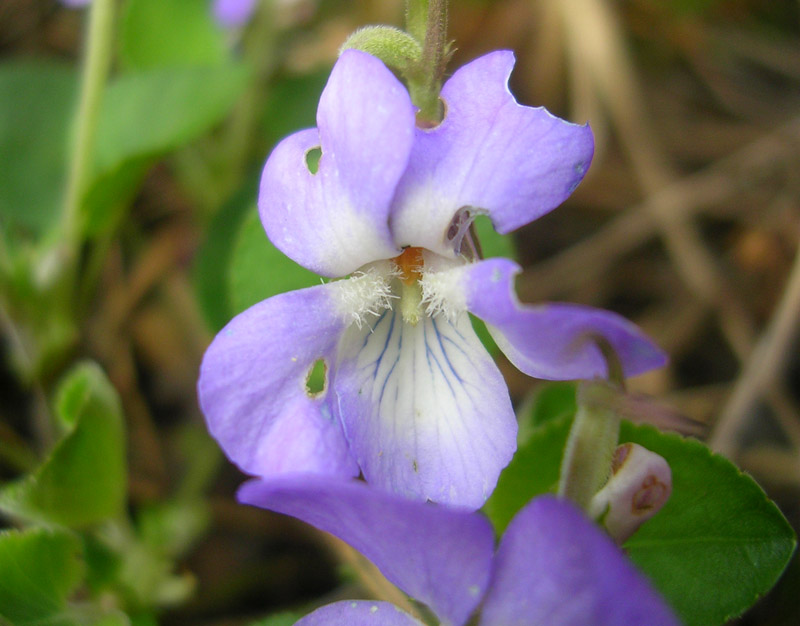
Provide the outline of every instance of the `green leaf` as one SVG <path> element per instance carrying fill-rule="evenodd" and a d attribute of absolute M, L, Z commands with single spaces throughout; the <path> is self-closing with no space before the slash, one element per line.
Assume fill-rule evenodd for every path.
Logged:
<path fill-rule="evenodd" d="M 37 235 L 55 220 L 62 199 L 66 179 L 64 166 L 67 150 L 69 120 L 75 104 L 77 81 L 74 70 L 59 63 L 26 60 L 4 63 L 0 68 L 0 220 L 5 226 L 12 225 L 31 235 Z"/>
<path fill-rule="evenodd" d="M 57 615 L 65 609 L 67 599 L 80 583 L 83 572 L 80 541 L 74 535 L 42 529 L 33 529 L 23 532 L 12 530 L 0 532 L 0 622 L 3 618 L 16 626 L 28 626 L 63 623 Z"/>
<path fill-rule="evenodd" d="M 85 533 L 84 538 L 84 557 L 86 565 L 86 585 L 92 596 L 97 596 L 108 590 L 113 590 L 117 583 L 122 561 L 122 553 L 118 546 L 110 546 L 99 533 Z"/>
<path fill-rule="evenodd" d="M 131 626 L 131 621 L 127 616 L 120 612 L 116 611 L 116 612 L 103 616 L 92 622 L 92 626 Z"/>
<path fill-rule="evenodd" d="M 130 158 L 158 154 L 174 149 L 206 130 L 227 112 L 246 83 L 247 71 L 243 65 L 230 64 L 219 68 L 195 67 L 162 69 L 123 75 L 109 85 L 104 98 L 103 110 L 98 123 L 98 142 L 96 148 L 97 169 L 102 172 L 112 169 Z"/>
<path fill-rule="evenodd" d="M 206 531 L 210 524 L 211 518 L 208 504 L 199 498 L 190 500 L 175 500 L 144 506 L 139 512 L 137 521 L 142 541 L 152 548 L 156 553 L 175 558 L 182 556 Z"/>
<path fill-rule="evenodd" d="M 723 457 L 714 454 L 702 443 L 673 434 L 662 433 L 649 426 L 637 426 L 623 422 L 621 442 L 632 441 L 664 457 L 672 468 L 673 493 L 663 510 L 641 527 L 624 545 L 626 552 L 668 600 L 688 626 L 721 624 L 743 612 L 772 587 L 789 561 L 796 542 L 793 531 L 780 512 L 755 482 Z M 530 436 L 501 475 L 497 487 L 483 509 L 500 533 L 517 512 L 532 498 L 543 493 L 555 491 L 562 457 L 572 418 L 568 411 L 559 417 L 546 419 Z"/>
<path fill-rule="evenodd" d="M 160 69 L 123 75 L 108 85 L 98 125 L 93 181 L 85 198 L 85 210 L 88 215 L 87 233 L 95 233 L 109 225 L 117 214 L 113 208 L 120 205 L 119 196 L 129 198 L 149 165 L 162 155 L 178 148 L 207 131 L 227 114 L 246 84 L 248 73 L 243 65 L 230 64 L 220 67 L 193 67 Z"/>
<path fill-rule="evenodd" d="M 272 86 L 268 94 L 263 121 L 267 139 L 272 142 L 276 142 L 287 135 L 300 129 L 314 127 L 316 123 L 316 112 L 318 101 L 330 74 L 331 68 L 325 67 L 311 73 L 298 76 L 289 76 L 278 79 Z"/>
<path fill-rule="evenodd" d="M 82 527 L 102 521 L 121 513 L 125 502 L 126 490 L 126 472 L 124 434 L 120 404 L 116 392 L 98 366 L 88 362 L 77 365 L 62 383 L 57 394 L 56 409 L 59 418 L 69 431 L 57 444 L 46 461 L 32 474 L 0 490 L 0 509 L 19 517 L 74 527 Z"/>
<path fill-rule="evenodd" d="M 572 419 L 577 409 L 576 400 L 576 383 L 571 381 L 540 384 L 521 407 L 519 413 L 518 449 L 509 466 L 502 472 L 495 490 L 483 508 L 499 532 L 503 531 L 515 514 L 531 499 L 537 495 L 556 491 L 562 457 Z"/>
<path fill-rule="evenodd" d="M 535 496 L 556 491 L 559 478 L 560 464 L 573 416 L 571 413 L 548 421 L 530 434 L 526 443 L 517 450 L 511 462 L 501 474 L 496 488 L 484 506 L 484 511 L 489 517 L 498 533 L 502 533 L 515 514 Z"/>
<path fill-rule="evenodd" d="M 527 397 L 518 411 L 519 419 L 518 445 L 522 447 L 526 444 L 539 427 L 552 420 L 565 416 L 573 416 L 577 410 L 576 395 L 577 386 L 574 381 L 540 383 Z"/>
<path fill-rule="evenodd" d="M 645 524 L 625 545 L 628 554 L 667 598 L 688 626 L 721 624 L 740 614 L 773 586 L 789 561 L 796 543 L 793 531 L 779 510 L 754 481 L 722 456 L 714 454 L 702 443 L 673 434 L 664 434 L 649 426 L 635 426 L 624 422 L 621 439 L 637 443 L 667 459 L 673 474 L 673 494 L 661 512 Z"/>
<path fill-rule="evenodd" d="M 280 293 L 320 284 L 320 277 L 297 264 L 282 253 L 269 241 L 262 226 L 257 212 L 253 211 L 244 221 L 232 254 L 229 272 L 231 302 L 234 314 L 238 314 L 253 305 L 267 298 Z"/>
<path fill-rule="evenodd" d="M 114 227 L 116 221 L 120 218 L 125 207 L 129 205 L 144 178 L 155 160 L 152 154 L 140 157 L 134 157 L 122 162 L 118 166 L 100 174 L 93 180 L 83 199 L 84 222 L 82 231 L 89 235 L 94 235 L 106 229 Z"/>
<path fill-rule="evenodd" d="M 175 494 L 176 499 L 203 499 L 218 477 L 219 471 L 223 463 L 224 457 L 217 442 L 210 436 L 204 424 L 194 423 L 187 423 L 182 426 L 177 434 L 177 442 L 182 470 L 180 479 L 176 487 Z"/>
<path fill-rule="evenodd" d="M 86 229 L 89 235 L 109 226 L 118 214 L 117 209 L 129 200 L 149 167 L 159 157 L 194 139 L 222 120 L 246 85 L 248 72 L 243 65 L 228 64 L 217 67 L 186 67 L 145 71 L 124 75 L 109 83 L 105 93 L 98 123 L 94 173 L 84 201 L 84 210 L 88 215 Z M 77 79 L 73 70 L 60 64 L 24 61 L 0 65 L 0 218 L 34 237 L 56 225 L 64 191 L 69 128 L 77 90 Z"/>
<path fill-rule="evenodd" d="M 482 320 L 470 314 L 470 320 L 474 331 L 481 342 L 492 357 L 497 357 L 501 352 L 485 324 Z"/>
<path fill-rule="evenodd" d="M 559 381 L 540 385 L 535 389 L 527 406 L 528 410 L 524 413 L 527 417 L 521 420 L 521 425 L 528 421 L 531 428 L 536 428 L 552 420 L 566 415 L 573 416 L 577 410 L 577 402 L 576 398 L 577 384 L 573 381 Z"/>
<path fill-rule="evenodd" d="M 258 184 L 255 180 L 252 184 L 247 184 L 216 214 L 208 226 L 206 238 L 197 254 L 193 274 L 193 281 L 198 302 L 201 310 L 210 328 L 216 333 L 234 316 L 229 291 L 229 267 L 235 244 L 244 219 L 252 213 L 253 209 L 252 203 L 257 194 Z"/>
<path fill-rule="evenodd" d="M 222 27 L 218 26 L 212 16 L 211 3 L 194 0 L 128 0 L 122 22 L 120 56 L 125 66 L 140 69 L 176 65 L 220 65 L 225 61 L 227 54 Z"/>
<path fill-rule="evenodd" d="M 478 215 L 473 223 L 481 248 L 483 258 L 503 257 L 512 259 L 516 258 L 516 252 L 512 237 L 509 235 L 502 235 L 496 232 L 489 217 L 484 215 Z"/>

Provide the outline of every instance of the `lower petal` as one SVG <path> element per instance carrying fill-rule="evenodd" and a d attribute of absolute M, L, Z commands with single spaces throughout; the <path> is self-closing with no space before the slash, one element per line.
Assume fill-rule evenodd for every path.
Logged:
<path fill-rule="evenodd" d="M 579 626 L 624 626 L 644 623 L 650 626 L 678 626 L 678 622 L 660 597 L 611 540 L 573 505 L 548 496 L 535 499 L 517 514 L 505 532 L 495 558 L 493 576 L 483 609 L 479 626 L 525 626 L 538 625 Z"/>
<path fill-rule="evenodd" d="M 298 518 L 345 541 L 374 563 L 390 582 L 417 600 L 428 605 L 443 623 L 456 626 L 465 623 L 486 592 L 494 547 L 494 532 L 485 517 L 467 510 L 435 506 L 411 500 L 370 487 L 362 482 L 310 476 L 288 476 L 264 481 L 250 481 L 240 488 L 238 495 L 240 501 Z"/>
<path fill-rule="evenodd" d="M 342 338 L 333 388 L 338 399 L 338 412 L 352 451 L 367 481 L 408 497 L 476 508 L 480 507 L 494 488 L 500 471 L 507 465 L 516 447 L 516 421 L 504 380 L 472 329 L 468 316 L 464 313 L 451 322 L 444 317 L 424 317 L 415 325 L 404 322 L 400 313 L 389 310 L 370 328 L 352 329 Z"/>
<path fill-rule="evenodd" d="M 521 304 L 514 293 L 513 280 L 521 268 L 510 260 L 498 258 L 484 261 L 452 270 L 461 274 L 453 276 L 453 281 L 461 281 L 465 305 L 469 311 L 486 322 L 488 328 L 499 347 L 514 365 L 524 373 L 539 378 L 554 380 L 587 379 L 607 376 L 607 362 L 594 339 L 599 338 L 608 343 L 617 355 L 625 377 L 634 376 L 664 365 L 667 357 L 638 327 L 617 314 L 584 306 L 565 304 L 549 304 L 536 306 Z"/>
<path fill-rule="evenodd" d="M 316 395 L 310 393 L 305 384 L 313 364 L 321 358 L 331 366 L 336 343 L 348 323 L 337 309 L 335 295 L 341 284 L 331 283 L 279 295 L 258 304 L 233 319 L 216 337 L 205 354 L 201 365 L 198 389 L 200 404 L 211 432 L 231 460 L 247 473 L 263 476 L 287 472 L 318 472 L 349 476 L 357 475 L 358 470 L 350 455 L 339 425 L 329 409 L 330 395 L 325 391 Z"/>
<path fill-rule="evenodd" d="M 340 601 L 322 607 L 314 611 L 297 622 L 294 626 L 424 626 L 422 623 L 388 602 L 361 601 Z"/>

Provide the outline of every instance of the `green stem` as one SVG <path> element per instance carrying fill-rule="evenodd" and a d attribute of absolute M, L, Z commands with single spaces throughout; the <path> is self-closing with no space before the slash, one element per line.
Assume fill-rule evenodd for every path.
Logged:
<path fill-rule="evenodd" d="M 66 247 L 66 267 L 71 271 L 77 260 L 77 254 L 82 238 L 82 225 L 81 205 L 90 179 L 96 131 L 104 86 L 110 69 L 114 13 L 114 0 L 94 0 L 91 5 L 81 88 L 71 160 L 64 207 L 62 217 L 61 231 Z"/>
<path fill-rule="evenodd" d="M 406 0 L 406 31 L 418 41 L 421 45 L 425 42 L 428 17 L 429 0 Z"/>
<path fill-rule="evenodd" d="M 422 42 L 422 52 L 419 64 L 408 73 L 409 89 L 414 103 L 419 109 L 418 119 L 423 123 L 438 123 L 441 118 L 441 109 L 439 95 L 445 68 L 449 55 L 447 36 L 447 0 L 410 0 L 407 4 L 407 31 Z M 424 13 L 424 36 L 420 31 Z"/>
<path fill-rule="evenodd" d="M 618 444 L 620 425 L 620 418 L 603 400 L 609 390 L 603 383 L 584 383 L 578 388 L 579 406 L 568 439 L 562 463 L 558 492 L 559 496 L 568 498 L 586 511 L 592 498 L 603 486 L 608 479 L 611 469 L 613 454 Z"/>

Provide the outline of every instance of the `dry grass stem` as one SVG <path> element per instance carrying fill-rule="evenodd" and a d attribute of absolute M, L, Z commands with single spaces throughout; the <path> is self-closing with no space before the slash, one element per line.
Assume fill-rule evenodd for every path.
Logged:
<path fill-rule="evenodd" d="M 754 403 L 774 381 L 781 370 L 789 353 L 800 319 L 800 251 L 798 251 L 784 294 L 767 328 L 759 340 L 718 420 L 709 442 L 713 449 L 723 454 L 735 457 L 738 449 L 738 437 Z"/>

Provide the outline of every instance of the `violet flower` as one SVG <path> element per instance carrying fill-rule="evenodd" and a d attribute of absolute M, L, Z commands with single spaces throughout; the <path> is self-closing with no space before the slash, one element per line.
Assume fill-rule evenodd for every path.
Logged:
<path fill-rule="evenodd" d="M 410 94 L 381 61 L 361 51 L 346 50 L 336 64 L 318 105 L 318 127 L 293 134 L 276 147 L 264 167 L 259 198 L 260 215 L 269 239 L 294 261 L 324 276 L 350 278 L 275 296 L 238 315 L 217 335 L 204 357 L 198 385 L 200 402 L 210 430 L 231 460 L 247 473 L 262 477 L 289 472 L 310 472 L 349 477 L 362 473 L 368 482 L 406 496 L 477 508 L 485 501 L 515 450 L 517 425 L 504 379 L 473 331 L 468 312 L 482 319 L 509 360 L 525 374 L 546 379 L 582 379 L 606 376 L 606 360 L 588 336 L 602 335 L 618 354 L 627 377 L 663 365 L 664 355 L 633 325 L 615 314 L 569 304 L 521 305 L 515 297 L 513 281 L 520 268 L 509 259 L 476 259 L 468 226 L 477 214 L 488 214 L 498 232 L 507 233 L 550 211 L 567 197 L 585 175 L 594 149 L 590 128 L 566 123 L 542 109 L 517 105 L 506 85 L 515 60 L 511 52 L 492 52 L 459 69 L 442 88 L 445 117 L 434 129 L 417 128 Z M 312 366 L 322 358 L 327 368 L 326 390 L 312 395 L 305 384 Z M 309 171 L 307 154 L 322 149 L 317 172 Z"/>
<path fill-rule="evenodd" d="M 221 25 L 228 27 L 234 27 L 241 26 L 247 23 L 252 15 L 257 5 L 258 0 L 214 0 L 213 7 L 213 12 L 214 16 Z"/>
<path fill-rule="evenodd" d="M 479 609 L 478 626 L 677 626 L 678 621 L 642 575 L 629 563 L 618 547 L 571 503 L 548 496 L 537 498 L 520 511 L 508 526 L 495 553 L 493 528 L 482 514 L 412 501 L 351 481 L 332 480 L 311 476 L 294 476 L 247 483 L 239 490 L 240 501 L 296 517 L 345 541 L 368 557 L 394 585 L 429 607 L 443 625 L 461 626 Z M 297 622 L 298 626 L 421 626 L 419 621 L 387 602 L 343 601 L 322 607 Z"/>

